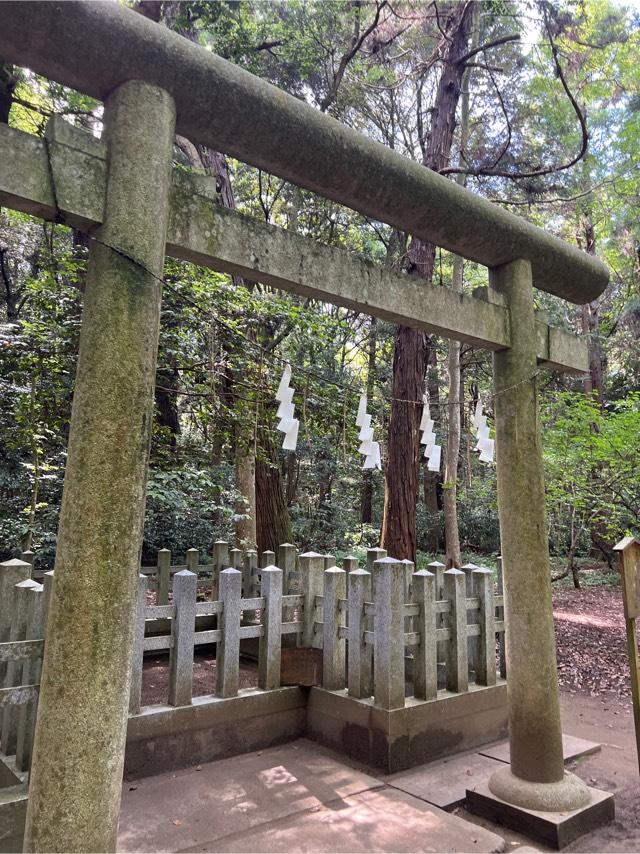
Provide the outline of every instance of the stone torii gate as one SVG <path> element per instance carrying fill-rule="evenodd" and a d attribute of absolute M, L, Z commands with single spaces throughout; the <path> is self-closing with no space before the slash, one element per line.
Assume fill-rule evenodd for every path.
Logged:
<path fill-rule="evenodd" d="M 127 714 L 128 689 L 161 297 L 159 286 L 165 251 L 172 255 L 491 349 L 494 353 L 498 483 L 507 626 L 511 766 L 494 775 L 489 787 L 500 803 L 537 810 L 589 809 L 588 787 L 564 771 L 555 654 L 536 381 L 539 365 L 578 373 L 587 369 L 586 344 L 535 317 L 533 286 L 580 304 L 595 299 L 607 285 L 608 270 L 597 260 L 350 129 L 208 51 L 113 2 L 0 2 L 0 57 L 105 101 L 105 140 L 98 141 L 58 121 L 51 124 L 46 142 L 0 125 L 0 203 L 48 219 L 58 219 L 92 233 L 60 527 L 33 762 L 26 835 L 27 851 L 107 851 L 115 849 Z M 215 189 L 203 178 L 170 172 L 175 131 L 489 267 L 488 298 L 469 297 L 422 284 L 213 204 Z"/>

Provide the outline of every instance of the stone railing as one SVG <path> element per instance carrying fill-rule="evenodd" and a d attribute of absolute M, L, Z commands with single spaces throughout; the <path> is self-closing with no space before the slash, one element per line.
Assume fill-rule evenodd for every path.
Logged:
<path fill-rule="evenodd" d="M 359 567 L 357 558 L 347 557 L 339 569 L 333 556 L 309 552 L 298 555 L 294 546 L 285 543 L 276 553 L 241 552 L 220 541 L 215 544 L 212 564 L 199 565 L 197 551 L 189 550 L 185 565 L 171 566 L 169 551 L 161 550 L 156 567 L 143 567 L 139 577 L 137 617 L 132 656 L 132 674 L 129 709 L 131 715 L 140 713 L 144 653 L 169 652 L 168 705 L 185 706 L 192 704 L 195 651 L 199 646 L 216 645 L 216 697 L 225 698 L 240 696 L 241 643 L 253 641 L 251 653 L 258 658 L 257 688 L 266 691 L 280 688 L 282 646 L 313 649 L 321 663 L 320 687 L 389 710 L 404 708 L 407 696 L 414 701 L 434 701 L 450 692 L 465 693 L 471 684 L 493 686 L 504 673 L 502 595 L 496 592 L 492 571 L 472 565 L 446 571 L 437 560 L 415 573 L 413 562 L 390 559 L 382 549 L 367 550 L 367 569 Z M 0 666 L 1 750 L 19 772 L 29 769 L 48 606 L 55 574 L 46 572 L 41 585 L 31 579 L 32 562 L 13 560 L 0 565 Z M 496 638 L 500 649 L 497 665 Z"/>

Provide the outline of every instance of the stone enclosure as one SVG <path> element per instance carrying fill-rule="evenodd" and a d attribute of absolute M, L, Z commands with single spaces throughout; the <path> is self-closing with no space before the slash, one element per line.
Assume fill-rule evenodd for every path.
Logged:
<path fill-rule="evenodd" d="M 381 549 L 369 549 L 366 570 L 353 558 L 344 559 L 345 569 L 336 567 L 332 556 L 309 553 L 298 555 L 294 546 L 285 544 L 275 553 L 241 552 L 220 541 L 214 545 L 212 564 L 198 564 L 195 550 L 187 551 L 187 565 L 170 566 L 170 552 L 160 550 L 156 567 L 141 567 L 129 706 L 131 750 L 125 765 L 133 774 L 157 772 L 228 752 L 228 739 L 209 722 L 189 723 L 185 728 L 198 731 L 208 744 L 199 754 L 196 746 L 171 754 L 171 722 L 179 718 L 183 728 L 191 706 L 193 719 L 203 716 L 204 697 L 192 698 L 193 654 L 198 646 L 214 647 L 217 667 L 216 698 L 239 700 L 234 716 L 239 736 L 260 692 L 276 692 L 280 704 L 282 646 L 295 659 L 297 649 L 315 650 L 319 665 L 314 696 L 300 701 L 303 691 L 289 690 L 299 706 L 307 708 L 306 731 L 353 756 L 389 772 L 498 738 L 506 729 L 505 673 L 496 672 L 496 648 L 503 650 L 502 597 L 489 570 L 473 566 L 446 571 L 438 561 L 415 573 L 413 564 L 389 559 Z M 37 704 L 37 686 L 54 573 L 45 573 L 42 585 L 31 579 L 32 567 L 28 561 L 13 560 L 0 565 L 4 713 L 0 741 L 5 767 L 18 774 L 29 770 Z M 169 693 L 164 707 L 140 707 L 143 654 L 165 650 L 169 657 Z M 258 689 L 238 690 L 241 655 L 258 658 Z M 260 739 L 267 744 L 287 734 L 286 728 L 271 730 L 267 719 Z M 145 744 L 144 729 L 152 718 L 166 722 Z M 271 701 L 264 697 L 261 708 L 271 709 Z M 237 751 L 249 749 L 239 737 Z M 156 604 L 149 604 L 149 586 Z M 181 708 L 179 717 L 168 707 Z"/>

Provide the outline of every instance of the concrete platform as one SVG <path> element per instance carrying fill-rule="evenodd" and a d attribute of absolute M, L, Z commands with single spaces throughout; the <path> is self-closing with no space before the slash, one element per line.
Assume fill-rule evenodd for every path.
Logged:
<path fill-rule="evenodd" d="M 579 809 L 561 812 L 545 812 L 528 809 L 508 803 L 492 793 L 485 782 L 467 791 L 466 808 L 471 813 L 495 823 L 503 825 L 524 834 L 529 838 L 555 849 L 562 849 L 576 839 L 613 820 L 615 813 L 614 797 L 610 793 L 589 787 L 592 798 L 590 803 Z"/>
<path fill-rule="evenodd" d="M 467 790 L 487 781 L 493 772 L 509 761 L 509 741 L 503 741 L 475 751 L 456 755 L 450 758 L 422 765 L 412 769 L 387 776 L 382 778 L 386 784 L 426 801 L 445 810 L 451 810 L 465 802 Z M 564 734 L 563 741 L 565 763 L 587 755 L 600 751 L 600 744 Z"/>
<path fill-rule="evenodd" d="M 565 763 L 597 752 L 601 749 L 601 744 L 565 734 L 563 734 L 563 751 Z M 504 741 L 499 743 L 480 748 L 477 752 L 486 757 L 498 760 L 504 763 L 510 763 L 510 750 L 508 741 Z"/>
<path fill-rule="evenodd" d="M 390 787 L 352 765 L 345 765 L 335 753 L 303 739 L 289 744 L 188 769 L 125 783 L 120 821 L 118 852 L 236 851 L 241 852 L 391 852 L 398 851 L 435 852 L 504 851 L 504 841 L 498 835 L 445 812 L 409 794 Z"/>
<path fill-rule="evenodd" d="M 382 778 L 386 784 L 430 803 L 444 810 L 452 810 L 465 801 L 467 788 L 486 781 L 495 770 L 504 766 L 504 762 L 476 753 L 467 753 Z"/>

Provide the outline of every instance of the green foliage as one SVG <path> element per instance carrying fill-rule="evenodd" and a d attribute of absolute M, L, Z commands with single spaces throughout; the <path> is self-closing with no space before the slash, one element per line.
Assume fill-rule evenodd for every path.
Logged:
<path fill-rule="evenodd" d="M 574 394 L 564 394 L 546 408 L 545 460 L 550 539 L 557 553 L 566 553 L 575 540 L 584 552 L 589 548 L 589 532 L 596 527 L 610 543 L 629 533 L 637 533 L 640 528 L 640 479 L 638 475 L 638 461 L 640 454 L 640 394 L 632 394 L 627 400 L 612 404 L 604 412 L 590 399 Z"/>

